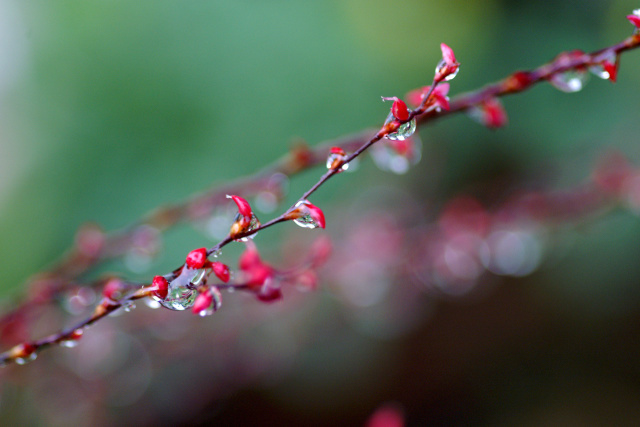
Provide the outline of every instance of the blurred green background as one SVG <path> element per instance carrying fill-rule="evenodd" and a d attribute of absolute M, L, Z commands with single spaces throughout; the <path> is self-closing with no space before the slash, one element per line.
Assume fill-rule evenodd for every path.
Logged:
<path fill-rule="evenodd" d="M 182 200 L 213 185 L 255 172 L 285 154 L 297 137 L 313 144 L 382 123 L 389 107 L 380 102 L 380 96 L 403 96 L 407 91 L 429 83 L 443 41 L 453 48 L 462 66 L 449 95 L 477 88 L 517 70 L 537 67 L 565 49 L 595 50 L 616 43 L 633 31 L 625 16 L 640 5 L 632 1 L 560 1 L 552 3 L 505 1 L 425 1 L 333 0 L 309 2 L 279 0 L 201 1 L 74 1 L 0 0 L 0 235 L 1 297 L 19 295 L 22 281 L 59 257 L 72 244 L 75 231 L 86 221 L 95 221 L 109 231 L 123 227 L 159 205 Z M 325 208 L 329 229 L 345 214 L 345 206 L 366 188 L 385 183 L 408 192 L 418 201 L 435 195 L 441 201 L 474 187 L 474 183 L 505 174 L 546 180 L 553 187 L 575 184 L 588 177 L 596 158 L 606 150 L 617 149 L 639 164 L 640 52 L 624 54 L 616 85 L 593 78 L 583 91 L 568 95 L 545 85 L 503 100 L 511 122 L 507 128 L 492 132 L 459 114 L 422 129 L 423 161 L 404 176 L 390 176 L 364 161 L 358 173 L 340 176 L 317 194 L 313 202 Z M 579 243 L 560 264 L 510 286 L 526 286 L 528 296 L 542 300 L 554 316 L 567 312 L 587 321 L 577 328 L 582 332 L 599 322 L 636 318 L 640 305 L 639 220 L 629 212 L 614 213 L 575 236 Z M 213 240 L 188 226 L 165 236 L 164 249 L 153 268 L 174 268 L 190 248 L 213 245 Z M 454 304 L 444 309 L 448 320 L 484 314 L 479 307 Z M 499 409 L 510 389 L 502 376 L 486 400 Z M 313 171 L 291 181 L 292 201 L 318 176 Z M 637 411 L 640 372 L 636 367 L 627 397 Z M 330 394 L 333 388 L 310 374 L 302 383 Z M 323 362 L 306 358 L 300 362 L 301 372 Z M 279 235 L 276 231 L 255 240 L 260 246 Z M 487 418 L 510 424 L 512 413 Z M 510 396 L 512 407 L 525 407 L 517 397 Z M 419 403 L 408 404 L 407 417 L 411 417 Z M 451 407 L 449 414 L 473 409 Z M 431 339 L 420 332 L 410 338 Z M 531 382 L 545 390 L 539 378 Z"/>

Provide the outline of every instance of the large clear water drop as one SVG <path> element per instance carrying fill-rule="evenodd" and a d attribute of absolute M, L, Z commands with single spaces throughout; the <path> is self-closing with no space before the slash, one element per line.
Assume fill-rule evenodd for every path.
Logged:
<path fill-rule="evenodd" d="M 320 224 L 314 220 L 312 216 L 308 213 L 293 220 L 295 224 L 303 228 L 307 228 L 312 229 L 320 227 Z M 298 208 L 305 205 L 310 202 L 303 200 L 296 203 L 295 207 Z"/>
<path fill-rule="evenodd" d="M 190 308 L 194 303 L 197 296 L 196 287 L 204 280 L 206 273 L 206 269 L 190 269 L 184 266 L 179 276 L 169 282 L 168 294 L 166 298 L 159 302 L 168 309 L 181 311 Z"/>
<path fill-rule="evenodd" d="M 327 158 L 326 165 L 327 169 L 331 170 L 336 168 L 339 164 L 339 172 L 346 171 L 349 167 L 349 163 L 343 163 L 346 157 L 344 152 L 341 153 L 337 152 L 331 152 Z"/>
<path fill-rule="evenodd" d="M 552 85 L 563 92 L 571 93 L 581 91 L 588 79 L 588 75 L 585 71 L 579 70 L 569 70 L 562 73 L 555 74 L 548 80 Z"/>
<path fill-rule="evenodd" d="M 415 133 L 416 127 L 416 120 L 412 118 L 412 120 L 403 124 L 398 128 L 396 132 L 390 133 L 385 136 L 386 139 L 403 141 L 410 137 Z"/>
<path fill-rule="evenodd" d="M 198 314 L 199 316 L 203 317 L 211 315 L 215 312 L 221 307 L 222 303 L 222 296 L 220 292 L 217 287 L 211 287 L 210 292 L 213 297 L 212 303 L 205 309 L 201 310 Z"/>
<path fill-rule="evenodd" d="M 252 213 L 249 223 L 248 227 L 242 230 L 245 232 L 249 232 L 258 228 L 262 225 L 256 215 Z M 247 236 L 236 240 L 239 241 L 245 242 L 250 240 L 254 238 L 257 234 L 257 232 Z M 238 221 L 243 221 L 243 216 L 239 213 L 234 217 L 234 223 L 238 223 Z"/>
<path fill-rule="evenodd" d="M 436 65 L 435 71 L 436 75 L 440 74 L 444 71 L 443 70 L 447 65 L 446 61 L 442 60 Z M 456 70 L 452 73 L 447 75 L 444 79 L 444 81 L 449 81 L 455 78 L 460 70 L 460 66 L 458 66 Z"/>

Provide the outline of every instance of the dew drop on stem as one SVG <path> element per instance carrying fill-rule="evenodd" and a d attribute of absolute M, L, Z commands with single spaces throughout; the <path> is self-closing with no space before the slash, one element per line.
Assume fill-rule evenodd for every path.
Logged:
<path fill-rule="evenodd" d="M 33 352 L 27 356 L 23 357 L 19 357 L 15 359 L 16 364 L 20 365 L 24 365 L 37 359 L 37 354 L 35 351 Z"/>
<path fill-rule="evenodd" d="M 176 278 L 169 282 L 168 294 L 164 300 L 159 301 L 161 305 L 169 309 L 181 311 L 190 308 L 194 303 L 197 296 L 196 287 L 203 282 L 206 275 L 206 269 L 190 269 L 185 266 Z"/>
<path fill-rule="evenodd" d="M 295 219 L 292 221 L 297 225 L 303 228 L 307 228 L 312 229 L 317 228 L 322 226 L 314 219 L 310 213 L 306 213 Z M 298 208 L 307 204 L 308 204 L 308 201 L 303 200 L 296 203 L 295 207 Z"/>
<path fill-rule="evenodd" d="M 391 140 L 398 140 L 403 141 L 410 137 L 415 133 L 416 127 L 416 122 L 415 118 L 399 126 L 395 132 L 385 135 L 385 138 Z M 392 118 L 394 117 L 391 115 L 389 116 Z"/>
<path fill-rule="evenodd" d="M 446 61 L 445 60 L 441 60 L 437 65 L 435 69 L 435 74 L 438 75 L 442 73 L 447 65 Z M 447 75 L 443 80 L 445 81 L 449 81 L 455 78 L 457 75 L 460 69 L 459 65 L 455 71 Z"/>
<path fill-rule="evenodd" d="M 588 74 L 582 70 L 568 70 L 564 72 L 555 74 L 548 81 L 556 88 L 564 92 L 571 93 L 581 91 L 588 79 Z"/>

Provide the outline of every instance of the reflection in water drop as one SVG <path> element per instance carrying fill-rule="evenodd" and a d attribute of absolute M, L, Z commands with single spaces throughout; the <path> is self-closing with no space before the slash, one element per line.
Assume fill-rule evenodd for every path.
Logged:
<path fill-rule="evenodd" d="M 552 85 L 558 89 L 568 93 L 579 92 L 584 86 L 588 78 L 588 74 L 584 71 L 580 70 L 569 70 L 561 73 L 554 74 L 549 80 Z"/>
<path fill-rule="evenodd" d="M 191 307 L 194 303 L 197 296 L 195 289 L 202 281 L 205 277 L 206 273 L 206 269 L 190 269 L 185 266 L 178 277 L 169 282 L 168 296 L 160 303 L 165 307 L 174 310 L 185 310 Z"/>

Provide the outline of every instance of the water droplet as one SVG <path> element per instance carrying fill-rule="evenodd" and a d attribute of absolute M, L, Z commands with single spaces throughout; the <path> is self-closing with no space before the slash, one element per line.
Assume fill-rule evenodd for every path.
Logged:
<path fill-rule="evenodd" d="M 580 70 L 569 70 L 562 73 L 554 74 L 549 80 L 552 85 L 563 92 L 571 93 L 580 91 L 584 86 L 588 78 L 588 74 L 584 71 Z"/>
<path fill-rule="evenodd" d="M 122 308 L 125 312 L 129 312 L 136 308 L 135 303 L 132 301 L 128 301 L 124 303 L 123 302 Z"/>
<path fill-rule="evenodd" d="M 161 306 L 160 302 L 154 299 L 152 299 L 153 297 L 151 298 L 144 298 L 143 300 L 144 302 L 149 308 L 154 309 L 160 308 Z"/>
<path fill-rule="evenodd" d="M 313 219 L 310 213 L 301 216 L 293 220 L 295 224 L 303 228 L 307 228 L 312 229 L 320 227 L 320 224 Z M 297 208 L 304 205 L 308 204 L 310 202 L 303 200 L 296 203 L 295 207 Z"/>
<path fill-rule="evenodd" d="M 197 314 L 202 317 L 211 315 L 215 312 L 221 307 L 222 303 L 222 296 L 220 292 L 217 287 L 212 287 L 210 290 L 211 295 L 213 296 L 213 300 L 210 306 L 203 310 L 202 310 Z"/>
<path fill-rule="evenodd" d="M 597 64 L 590 67 L 589 66 L 589 71 L 593 74 L 602 79 L 607 80 L 611 77 L 609 72 L 605 70 L 604 66 L 601 64 Z"/>
<path fill-rule="evenodd" d="M 253 212 L 250 220 L 249 225 L 242 229 L 244 233 L 245 232 L 249 232 L 254 230 L 261 226 L 261 223 Z M 257 233 L 252 234 L 252 235 L 238 239 L 236 240 L 239 241 L 246 242 L 255 237 Z M 234 219 L 234 223 L 236 224 L 243 220 L 243 217 L 239 212 Z"/>
<path fill-rule="evenodd" d="M 593 74 L 602 79 L 607 80 L 611 78 L 610 70 L 606 69 L 604 64 L 607 63 L 612 67 L 616 67 L 617 59 L 615 52 L 609 52 L 602 58 L 602 62 L 596 64 L 589 67 L 589 71 Z"/>
<path fill-rule="evenodd" d="M 421 140 L 416 136 L 406 140 L 386 140 L 380 141 L 371 148 L 371 154 L 374 161 L 380 169 L 398 174 L 403 174 L 407 172 L 411 166 L 416 164 L 421 160 L 422 145 Z"/>
<path fill-rule="evenodd" d="M 15 359 L 15 362 L 19 365 L 24 365 L 32 361 L 36 360 L 37 356 L 37 352 L 33 351 L 35 352 L 33 352 L 27 356 L 23 357 L 19 357 Z"/>
<path fill-rule="evenodd" d="M 174 310 L 185 310 L 191 307 L 194 303 L 197 296 L 196 287 L 204 280 L 206 273 L 206 269 L 190 269 L 185 266 L 178 277 L 169 282 L 169 287 L 167 297 L 163 300 L 159 301 L 162 306 Z"/>
<path fill-rule="evenodd" d="M 445 61 L 441 60 L 437 65 L 435 69 L 435 73 L 438 74 L 442 73 L 446 65 L 447 65 Z M 448 75 L 444 78 L 444 81 L 449 81 L 456 77 L 460 69 L 459 65 L 456 70 L 452 73 Z"/>
<path fill-rule="evenodd" d="M 69 335 L 68 339 L 62 340 L 59 344 L 64 347 L 68 348 L 72 348 L 77 346 L 79 341 L 83 334 L 83 329 L 76 329 Z"/>
<path fill-rule="evenodd" d="M 416 120 L 412 118 L 412 120 L 403 124 L 398 128 L 396 132 L 390 133 L 385 136 L 386 139 L 403 141 L 410 137 L 415 133 L 416 127 Z"/>
<path fill-rule="evenodd" d="M 327 158 L 326 165 L 327 169 L 334 169 L 338 165 L 342 163 L 346 156 L 342 153 L 330 153 Z M 345 171 L 349 169 L 349 163 L 343 163 L 339 170 L 340 172 Z"/>

